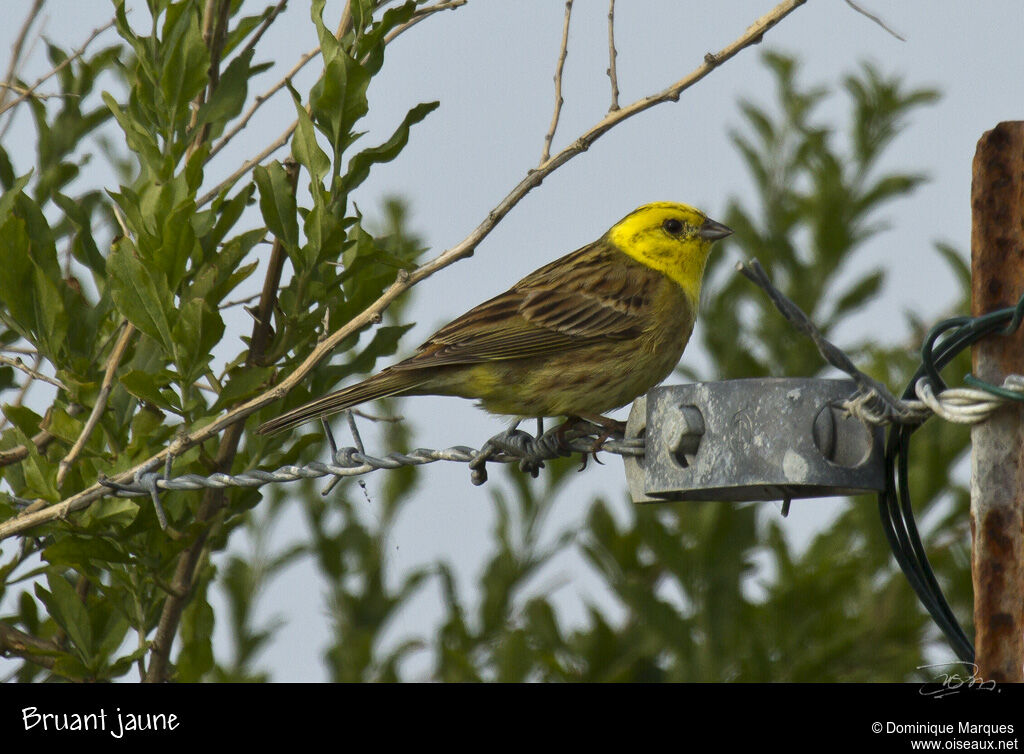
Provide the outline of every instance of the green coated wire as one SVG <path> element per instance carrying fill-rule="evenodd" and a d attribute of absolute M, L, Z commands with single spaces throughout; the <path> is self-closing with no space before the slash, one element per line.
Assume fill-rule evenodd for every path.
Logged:
<path fill-rule="evenodd" d="M 1024 393 L 1017 391 L 1008 389 L 1001 386 L 997 386 L 975 377 L 968 373 L 964 378 L 965 384 L 977 388 L 1008 400 L 1019 402 L 1024 402 Z"/>
<path fill-rule="evenodd" d="M 879 496 L 879 507 L 884 531 L 894 556 L 918 597 L 943 633 L 962 662 L 969 664 L 974 663 L 974 648 L 949 605 L 930 565 L 914 519 L 909 486 L 910 437 L 919 425 L 896 424 L 890 431 L 886 446 L 886 488 Z M 931 330 L 922 347 L 922 363 L 902 395 L 904 400 L 914 398 L 917 381 L 926 377 L 938 392 L 946 387 L 938 372 L 964 349 L 981 339 L 996 332 L 1006 323 L 999 334 L 1009 334 L 1016 331 L 1024 317 L 1024 295 L 1016 305 L 977 317 L 954 317 L 939 323 Z M 1021 394 L 988 383 L 968 375 L 966 383 L 994 394 L 1020 401 L 1024 399 Z"/>

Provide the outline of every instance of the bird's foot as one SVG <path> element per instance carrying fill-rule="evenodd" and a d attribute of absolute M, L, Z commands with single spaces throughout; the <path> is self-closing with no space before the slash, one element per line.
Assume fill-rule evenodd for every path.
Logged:
<path fill-rule="evenodd" d="M 583 471 L 587 466 L 589 458 L 592 455 L 596 463 L 603 465 L 597 455 L 602 448 L 605 441 L 612 437 L 624 437 L 626 423 L 598 415 L 569 416 L 566 422 L 559 426 L 556 431 L 556 436 L 560 447 L 566 450 L 570 450 L 567 434 L 573 430 L 584 435 L 597 435 L 594 442 L 589 450 L 581 454 L 581 465 L 577 471 Z M 595 432 L 595 428 L 600 429 L 599 433 Z"/>

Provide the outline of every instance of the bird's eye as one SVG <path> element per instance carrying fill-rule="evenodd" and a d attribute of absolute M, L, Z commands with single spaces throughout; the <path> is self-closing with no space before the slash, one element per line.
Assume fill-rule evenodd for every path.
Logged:
<path fill-rule="evenodd" d="M 663 221 L 663 227 L 665 231 L 672 235 L 679 235 L 683 230 L 683 224 L 680 220 L 673 218 Z"/>

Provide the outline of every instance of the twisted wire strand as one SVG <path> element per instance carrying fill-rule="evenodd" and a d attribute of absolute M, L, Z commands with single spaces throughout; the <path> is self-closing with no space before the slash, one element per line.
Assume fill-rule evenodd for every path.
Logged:
<path fill-rule="evenodd" d="M 101 480 L 119 496 L 131 497 L 148 495 L 154 499 L 162 527 L 167 524 L 160 514 L 159 491 L 191 491 L 200 489 L 233 487 L 254 488 L 273 483 L 281 483 L 332 476 L 339 478 L 357 476 L 378 470 L 422 465 L 440 461 L 468 463 L 473 470 L 473 484 L 481 484 L 488 479 L 484 467 L 485 462 L 508 463 L 518 462 L 523 469 L 535 475 L 545 461 L 579 452 L 589 453 L 601 450 L 624 456 L 636 456 L 644 454 L 644 442 L 642 438 L 622 440 L 608 439 L 595 446 L 598 439 L 592 435 L 577 436 L 558 444 L 554 430 L 536 438 L 525 432 L 514 430 L 493 437 L 479 450 L 466 446 L 454 446 L 443 449 L 418 448 L 406 454 L 391 452 L 383 456 L 369 455 L 355 447 L 338 448 L 329 463 L 316 461 L 303 465 L 287 465 L 273 471 L 255 469 L 237 474 L 215 473 L 210 475 L 186 474 L 171 478 L 165 469 L 163 473 L 151 471 L 138 474 L 133 481 L 126 483 Z"/>
<path fill-rule="evenodd" d="M 995 312 L 987 317 L 973 318 L 960 317 L 946 320 L 931 331 L 923 349 L 925 375 L 916 381 L 913 389 L 919 400 L 897 399 L 885 385 L 859 370 L 847 354 L 825 338 L 815 324 L 800 308 L 773 285 L 766 272 L 757 259 L 738 263 L 737 270 L 764 291 L 780 312 L 797 330 L 811 339 L 826 362 L 849 375 L 858 386 L 857 392 L 842 404 L 847 413 L 869 424 L 882 425 L 898 424 L 919 425 L 933 415 L 955 423 L 972 424 L 983 421 L 1006 403 L 1024 401 L 1024 375 L 1009 375 L 1000 388 L 970 377 L 966 381 L 975 387 L 946 389 L 934 366 L 934 351 L 939 337 L 952 328 L 973 328 L 978 331 L 1004 318 L 1004 313 Z M 1013 319 L 1002 332 L 1012 332 L 1024 317 L 1024 297 L 1013 311 Z"/>
<path fill-rule="evenodd" d="M 626 456 L 643 456 L 643 438 L 609 439 L 593 425 L 568 430 L 559 427 L 535 437 L 514 427 L 491 438 L 478 450 L 463 445 L 439 450 L 418 448 L 407 454 L 392 452 L 380 457 L 366 454 L 352 415 L 347 416 L 356 446 L 338 448 L 325 422 L 324 426 L 332 451 L 332 463 L 312 462 L 303 466 L 287 465 L 274 471 L 254 470 L 237 474 L 215 473 L 208 476 L 189 474 L 171 478 L 169 459 L 162 474 L 151 471 L 138 474 L 130 484 L 100 480 L 120 496 L 151 496 L 162 528 L 168 525 L 159 498 L 160 490 L 195 490 L 207 488 L 250 487 L 330 476 L 335 477 L 322 494 L 327 494 L 340 479 L 379 470 L 422 465 L 442 460 L 468 463 L 474 486 L 487 482 L 486 462 L 518 463 L 521 470 L 536 477 L 544 461 L 580 452 L 586 457 L 600 450 Z M 757 260 L 737 265 L 739 271 L 764 290 L 786 319 L 814 342 L 825 361 L 853 377 L 859 389 L 841 405 L 851 415 L 869 424 L 918 426 L 934 415 L 952 422 L 966 424 L 979 423 L 1010 401 L 1024 402 L 1024 375 L 1010 375 L 1000 387 L 968 377 L 969 387 L 947 389 L 938 376 L 927 372 L 913 384 L 917 400 L 896 398 L 885 385 L 857 369 L 847 354 L 826 339 L 806 314 L 774 286 Z M 952 320 L 934 329 L 925 347 L 926 365 L 931 365 L 936 341 L 950 323 L 961 324 Z M 1007 331 L 1024 317 L 1023 298 Z"/>
<path fill-rule="evenodd" d="M 864 422 L 877 425 L 898 424 L 921 424 L 933 415 L 950 422 L 961 424 L 974 424 L 986 420 L 991 414 L 1008 403 L 1024 401 L 1024 375 L 1010 375 L 996 388 L 999 392 L 979 387 L 949 388 L 936 392 L 930 380 L 926 376 L 920 379 L 913 385 L 918 400 L 898 400 L 893 405 L 877 400 L 877 394 L 870 391 L 859 391 L 841 405 L 848 414 Z"/>

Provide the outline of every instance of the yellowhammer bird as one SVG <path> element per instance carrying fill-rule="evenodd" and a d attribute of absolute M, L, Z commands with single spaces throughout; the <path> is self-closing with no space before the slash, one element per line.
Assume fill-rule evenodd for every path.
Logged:
<path fill-rule="evenodd" d="M 259 434 L 274 433 L 382 396 L 434 394 L 476 398 L 488 412 L 524 417 L 563 416 L 588 420 L 607 428 L 617 424 L 601 414 L 631 402 L 669 375 L 679 360 L 693 328 L 705 265 L 712 243 L 733 232 L 690 206 L 668 202 L 645 204 L 621 220 L 596 241 L 533 272 L 504 293 L 476 307 L 436 332 L 409 358 L 361 382 L 301 406 L 259 426 Z"/>

